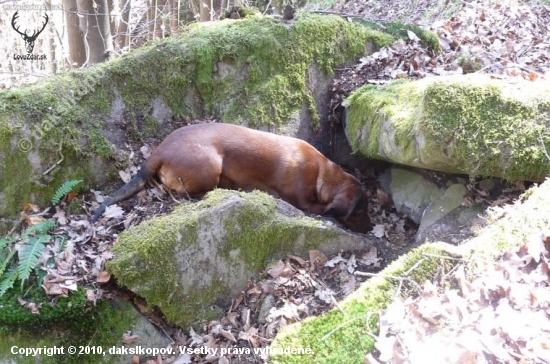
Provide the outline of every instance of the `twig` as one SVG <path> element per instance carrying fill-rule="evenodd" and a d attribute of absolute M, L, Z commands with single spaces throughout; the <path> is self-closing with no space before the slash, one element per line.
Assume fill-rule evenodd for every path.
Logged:
<path fill-rule="evenodd" d="M 64 158 L 64 156 L 62 152 L 62 140 L 59 144 L 59 149 L 58 151 L 61 156 L 61 159 L 58 161 L 56 163 L 43 173 L 43 175 L 48 175 L 54 168 L 58 166 L 63 162 Z"/>
<path fill-rule="evenodd" d="M 405 276 L 407 276 L 413 271 L 421 264 L 427 259 L 422 259 L 418 260 L 415 264 L 404 273 Z"/>
<path fill-rule="evenodd" d="M 330 294 L 330 296 L 334 304 L 338 309 L 341 313 L 345 315 L 345 312 L 344 311 L 339 304 L 335 298 L 334 295 Z"/>
<path fill-rule="evenodd" d="M 405 280 L 407 281 L 411 281 L 415 282 L 411 278 L 388 275 L 377 273 L 363 272 L 359 271 L 355 271 L 354 274 L 360 276 L 375 277 L 379 277 L 384 278 L 393 279 L 401 281 Z"/>
<path fill-rule="evenodd" d="M 442 259 L 454 260 L 464 262 L 468 261 L 462 258 L 457 258 L 449 256 L 439 255 L 440 254 L 427 253 L 422 254 L 429 257 L 441 258 Z"/>
<path fill-rule="evenodd" d="M 383 25 L 370 18 L 366 17 L 362 15 L 353 14 L 330 11 L 318 10 L 313 10 L 309 12 L 312 13 L 322 14 L 333 15 L 338 15 L 342 17 L 356 18 L 366 20 L 375 24 L 381 28 L 381 29 L 385 29 L 387 28 Z"/>
<path fill-rule="evenodd" d="M 549 155 L 545 145 L 544 142 L 543 137 L 542 139 L 542 134 L 539 129 L 539 136 L 542 148 L 545 155 L 550 162 L 550 155 Z"/>
<path fill-rule="evenodd" d="M 20 218 L 14 225 L 7 235 L 9 236 L 13 234 L 22 224 L 25 220 L 24 218 Z M 49 210 L 49 208 L 46 208 L 45 210 L 33 216 L 43 216 L 47 214 Z"/>
<path fill-rule="evenodd" d="M 421 288 L 420 285 L 413 279 L 405 277 L 401 277 L 397 276 L 387 275 L 376 273 L 372 273 L 356 271 L 354 273 L 355 275 L 364 276 L 375 277 L 379 277 L 387 279 L 394 279 L 400 281 L 399 288 L 397 289 L 401 290 L 401 286 L 403 281 L 407 281 L 413 284 L 420 292 Z"/>
<path fill-rule="evenodd" d="M 326 340 L 327 338 L 337 331 L 347 326 L 351 323 L 360 319 L 362 319 L 362 315 L 360 316 L 355 318 L 351 320 L 349 320 L 341 324 L 329 332 L 320 339 L 322 341 Z"/>
<path fill-rule="evenodd" d="M 99 329 L 96 329 L 94 333 L 90 339 L 87 345 L 88 347 L 91 346 L 92 341 L 97 333 Z"/>
<path fill-rule="evenodd" d="M 14 225 L 10 231 L 9 231 L 7 235 L 10 236 L 21 226 L 24 221 L 23 217 L 22 219 L 21 217 Z"/>

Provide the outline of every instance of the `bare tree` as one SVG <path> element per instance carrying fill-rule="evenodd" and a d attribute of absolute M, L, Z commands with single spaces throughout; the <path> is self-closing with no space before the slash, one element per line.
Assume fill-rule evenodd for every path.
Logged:
<path fill-rule="evenodd" d="M 200 21 L 203 22 L 212 20 L 211 17 L 211 0 L 200 0 Z"/>
<path fill-rule="evenodd" d="M 149 0 L 149 6 L 147 11 L 147 15 L 148 33 L 147 35 L 148 39 L 154 39 L 159 38 L 160 33 L 159 30 L 158 25 L 156 21 L 157 17 L 158 4 L 158 0 Z"/>
<path fill-rule="evenodd" d="M 169 25 L 169 29 L 170 35 L 174 35 L 178 34 L 179 30 L 180 16 L 180 0 L 168 0 L 168 7 L 170 12 L 169 16 L 170 20 Z"/>
<path fill-rule="evenodd" d="M 106 61 L 114 56 L 114 51 L 113 42 L 110 29 L 110 18 L 108 8 L 107 0 L 97 0 L 93 1 L 85 0 L 77 0 L 77 8 L 80 15 L 80 29 L 84 36 L 86 48 L 86 64 L 90 65 Z"/>
<path fill-rule="evenodd" d="M 130 38 L 129 25 L 130 13 L 132 6 L 132 0 L 120 0 L 119 6 L 120 12 L 119 23 L 117 31 L 115 40 L 119 49 L 128 49 L 130 45 Z"/>
<path fill-rule="evenodd" d="M 77 12 L 77 0 L 63 0 L 63 5 L 65 10 L 67 29 L 67 35 L 69 51 L 69 58 L 71 65 L 82 66 L 86 60 L 86 52 L 83 34 L 80 30 L 79 24 L 79 20 Z"/>

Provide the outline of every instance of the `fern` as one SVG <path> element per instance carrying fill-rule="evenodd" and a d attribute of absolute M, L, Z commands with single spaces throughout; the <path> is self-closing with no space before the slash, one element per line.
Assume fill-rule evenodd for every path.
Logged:
<path fill-rule="evenodd" d="M 0 240 L 0 297 L 8 290 L 12 288 L 17 279 L 21 280 L 21 290 L 32 272 L 36 267 L 40 258 L 45 250 L 47 243 L 53 238 L 47 232 L 56 225 L 53 221 L 44 221 L 40 223 L 30 227 L 21 235 L 20 239 L 10 237 Z M 13 259 L 18 250 L 13 249 L 9 252 L 8 246 L 17 240 L 21 240 L 21 245 L 18 254 L 18 261 L 13 263 Z"/>
<path fill-rule="evenodd" d="M 6 291 L 13 287 L 14 283 L 16 280 L 18 276 L 17 268 L 13 267 L 15 268 L 10 269 L 4 276 L 2 282 L 0 282 L 0 297 L 5 294 Z"/>
<path fill-rule="evenodd" d="M 11 236 L 8 236 L 8 237 L 0 239 L 0 250 L 1 250 L 12 244 L 14 241 L 15 243 L 15 238 Z"/>
<path fill-rule="evenodd" d="M 1 255 L 0 258 L 3 261 L 0 261 L 0 276 L 1 278 L 6 269 L 17 251 L 14 248 L 12 251 L 7 254 L 7 256 L 4 256 L 4 254 Z M 4 253 L 1 251 L 0 251 L 0 253 Z"/>
<path fill-rule="evenodd" d="M 23 289 L 24 282 L 29 278 L 31 272 L 37 265 L 40 257 L 45 249 L 45 244 L 50 241 L 51 237 L 48 235 L 39 235 L 30 239 L 27 244 L 22 245 L 18 255 L 19 265 L 17 269 L 18 277 L 21 281 L 21 288 Z"/>
<path fill-rule="evenodd" d="M 64 182 L 57 190 L 54 194 L 51 201 L 53 205 L 57 205 L 62 198 L 67 194 L 71 192 L 76 186 L 82 182 L 84 182 L 81 180 L 71 180 Z"/>
<path fill-rule="evenodd" d="M 45 235 L 49 230 L 55 226 L 56 226 L 56 223 L 52 221 L 48 220 L 45 220 L 41 222 L 28 228 L 23 234 L 22 237 L 23 240 L 27 239 L 30 235 Z"/>

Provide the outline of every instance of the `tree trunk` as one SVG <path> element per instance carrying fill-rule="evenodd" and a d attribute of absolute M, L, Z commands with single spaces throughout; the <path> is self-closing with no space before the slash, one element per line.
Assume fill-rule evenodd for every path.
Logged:
<path fill-rule="evenodd" d="M 147 12 L 148 16 L 147 22 L 148 26 L 148 38 L 149 40 L 156 39 L 157 37 L 157 25 L 156 21 L 157 17 L 157 0 L 149 0 L 149 7 Z"/>
<path fill-rule="evenodd" d="M 211 1 L 209 0 L 200 0 L 200 21 L 202 22 L 209 21 L 211 20 L 210 13 L 210 7 Z"/>
<path fill-rule="evenodd" d="M 86 52 L 83 35 L 79 27 L 79 19 L 77 13 L 77 0 L 63 0 L 63 6 L 65 10 L 67 29 L 67 35 L 69 51 L 69 61 L 72 66 L 80 67 L 86 62 Z"/>
<path fill-rule="evenodd" d="M 200 14 L 201 0 L 186 0 L 188 4 L 188 10 L 186 13 L 186 22 L 190 23 L 195 21 L 200 20 Z M 191 13 L 192 12 L 193 16 L 191 17 L 189 13 L 189 9 Z"/>
<path fill-rule="evenodd" d="M 110 30 L 110 19 L 108 11 L 107 0 L 97 0 L 93 1 L 85 0 L 77 0 L 77 7 L 81 16 L 80 21 L 80 28 L 84 35 L 86 42 L 87 57 L 86 64 L 90 65 L 103 62 L 114 56 L 114 50 L 112 38 Z"/>
<path fill-rule="evenodd" d="M 130 44 L 130 35 L 128 22 L 130 17 L 130 12 L 132 5 L 132 0 L 120 0 L 119 8 L 121 13 L 119 22 L 118 33 L 116 37 L 117 44 L 119 49 L 124 49 L 129 50 Z"/>
<path fill-rule="evenodd" d="M 114 40 L 118 33 L 119 26 L 120 22 L 120 19 L 119 4 L 117 0 L 107 0 L 107 4 L 109 16 L 110 24 L 110 30 L 113 41 Z"/>
<path fill-rule="evenodd" d="M 169 0 L 168 2 L 168 6 L 170 10 L 169 19 L 170 19 L 169 26 L 169 31 L 170 35 L 177 35 L 179 32 L 180 0 Z"/>

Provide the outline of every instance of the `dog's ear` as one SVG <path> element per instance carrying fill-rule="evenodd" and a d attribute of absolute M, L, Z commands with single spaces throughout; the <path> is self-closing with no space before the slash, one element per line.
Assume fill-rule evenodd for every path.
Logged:
<path fill-rule="evenodd" d="M 354 209 L 359 199 L 358 197 L 352 201 L 347 196 L 343 195 L 337 195 L 329 205 L 325 208 L 324 215 L 329 215 L 343 221 L 347 219 Z"/>

